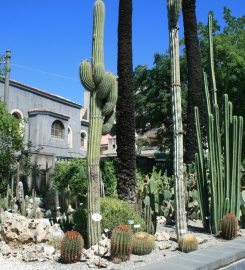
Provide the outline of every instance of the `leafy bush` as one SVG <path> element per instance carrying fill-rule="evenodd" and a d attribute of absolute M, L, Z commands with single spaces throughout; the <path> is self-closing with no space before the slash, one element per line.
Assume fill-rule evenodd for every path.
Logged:
<path fill-rule="evenodd" d="M 105 197 L 101 199 L 101 216 L 102 214 L 101 229 L 103 230 L 107 228 L 111 231 L 112 229 L 120 224 L 127 224 L 129 220 L 134 220 L 136 224 L 140 224 L 141 226 L 140 230 L 145 230 L 145 222 L 127 202 L 115 198 Z M 86 243 L 87 227 L 87 211 L 86 207 L 80 207 L 74 214 L 74 230 L 79 231 L 83 236 Z"/>
<path fill-rule="evenodd" d="M 109 158 L 111 159 L 101 159 L 101 162 L 100 167 L 101 165 L 102 180 L 104 184 L 105 191 L 105 195 L 113 197 L 116 197 L 117 195 L 117 185 L 116 168 L 115 159 Z"/>
<path fill-rule="evenodd" d="M 141 226 L 141 230 L 144 230 L 145 226 L 145 222 L 144 221 L 140 216 L 127 202 L 118 199 L 106 197 L 101 199 L 101 211 L 103 219 L 102 220 L 102 228 L 104 229 L 106 228 L 111 230 L 115 227 L 120 224 L 127 224 L 129 219 L 130 220 L 134 220 L 136 224 L 140 224 Z"/>
<path fill-rule="evenodd" d="M 61 190 L 65 188 L 69 185 L 70 190 L 72 195 L 74 194 L 78 196 L 80 200 L 84 201 L 86 196 L 87 190 L 87 181 L 86 164 L 86 160 L 82 159 L 76 158 L 67 163 L 56 163 L 55 168 L 55 172 L 53 176 L 52 175 L 52 180 L 53 188 Z"/>

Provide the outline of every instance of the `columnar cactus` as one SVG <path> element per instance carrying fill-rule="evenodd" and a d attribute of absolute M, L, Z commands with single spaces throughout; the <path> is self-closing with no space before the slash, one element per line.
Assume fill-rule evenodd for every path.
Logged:
<path fill-rule="evenodd" d="M 109 72 L 105 72 L 104 63 L 104 49 L 103 45 L 105 8 L 104 4 L 102 0 L 96 0 L 94 7 L 93 29 L 92 64 L 91 64 L 86 60 L 81 62 L 80 69 L 81 81 L 86 90 L 90 91 L 89 128 L 87 158 L 88 188 L 88 237 L 89 247 L 99 241 L 97 238 L 100 231 L 100 223 L 95 224 L 91 217 L 92 213 L 100 213 L 100 170 L 99 166 L 100 156 L 100 147 L 101 135 L 110 132 L 114 122 L 114 109 L 117 99 L 117 82 L 116 77 Z"/>
<path fill-rule="evenodd" d="M 130 226 L 130 225 L 121 224 L 114 228 L 112 232 L 111 241 L 111 255 L 114 262 L 119 262 L 128 260 L 132 252 L 133 236 L 133 232 Z"/>
<path fill-rule="evenodd" d="M 243 117 L 232 116 L 232 104 L 228 99 L 226 93 L 223 97 L 223 104 L 221 113 L 217 102 L 216 87 L 214 69 L 212 34 L 212 17 L 209 13 L 210 59 L 211 59 L 212 83 L 212 89 L 210 92 L 208 86 L 207 76 L 204 72 L 204 83 L 207 117 L 208 121 L 207 125 L 208 129 L 207 133 L 208 153 L 206 160 L 202 143 L 201 128 L 200 128 L 198 108 L 195 108 L 195 116 L 198 150 L 198 154 L 196 154 L 195 161 L 200 208 L 204 227 L 207 232 L 211 227 L 214 233 L 218 233 L 220 228 L 220 221 L 225 214 L 232 212 L 239 218 L 240 212 L 241 169 L 242 138 L 243 134 Z M 210 187 L 211 206 L 209 202 L 209 184 Z"/>
<path fill-rule="evenodd" d="M 185 192 L 183 159 L 183 132 L 182 119 L 181 96 L 180 74 L 179 57 L 179 47 L 178 24 L 178 20 L 181 7 L 181 0 L 168 0 L 168 20 L 170 39 L 170 49 L 171 71 L 171 83 L 172 105 L 172 109 L 174 129 L 173 147 L 174 159 L 174 181 L 175 193 L 176 215 L 176 233 L 178 239 L 187 232 L 187 226 L 185 210 Z"/>
<path fill-rule="evenodd" d="M 133 246 L 132 253 L 138 255 L 143 255 L 150 254 L 154 248 L 155 246 L 155 237 L 145 232 L 139 232 L 135 234 L 133 238 Z"/>
<path fill-rule="evenodd" d="M 230 240 L 236 237 L 237 236 L 238 226 L 238 220 L 235 214 L 229 213 L 223 217 L 223 218 L 221 222 L 221 233 L 222 237 L 228 240 Z"/>
<path fill-rule="evenodd" d="M 70 231 L 66 232 L 62 240 L 61 247 L 61 257 L 60 259 L 62 263 L 72 263 L 80 261 L 82 251 L 84 243 L 82 236 L 77 232 L 75 231 Z"/>

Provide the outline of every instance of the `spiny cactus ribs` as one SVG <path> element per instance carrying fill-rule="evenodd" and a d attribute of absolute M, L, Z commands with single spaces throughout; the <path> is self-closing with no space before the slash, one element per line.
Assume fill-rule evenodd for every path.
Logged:
<path fill-rule="evenodd" d="M 227 213 L 223 218 L 221 222 L 221 233 L 223 238 L 229 240 L 230 240 L 236 237 L 237 236 L 238 226 L 238 220 L 235 214 L 231 213 Z"/>
<path fill-rule="evenodd" d="M 114 228 L 112 232 L 111 243 L 111 255 L 114 262 L 120 262 L 128 260 L 132 252 L 133 236 L 133 232 L 130 226 L 125 224 L 121 224 Z"/>
<path fill-rule="evenodd" d="M 103 44 L 104 40 L 104 30 L 105 8 L 104 4 L 102 0 L 96 0 L 94 5 L 93 26 L 92 62 L 91 64 L 86 60 L 82 61 L 80 67 L 80 73 L 81 81 L 85 89 L 90 92 L 89 123 L 90 122 L 88 140 L 87 160 L 88 182 L 89 182 L 88 189 L 88 213 L 100 213 L 100 170 L 99 166 L 100 154 L 100 149 L 101 135 L 109 133 L 114 123 L 115 115 L 114 110 L 117 99 L 117 79 L 109 72 L 105 72 L 104 61 L 104 48 Z M 91 219 L 91 215 L 88 215 L 88 236 L 89 246 L 96 244 L 99 240 L 98 237 L 98 233 L 100 230 L 100 224 L 95 222 Z"/>
<path fill-rule="evenodd" d="M 145 232 L 138 232 L 140 233 L 136 233 L 133 238 L 133 249 L 132 253 L 138 255 L 143 255 L 150 254 L 154 248 L 155 246 L 155 237 Z"/>
<path fill-rule="evenodd" d="M 184 235 L 184 236 L 180 238 L 179 243 L 179 247 L 182 252 L 186 253 L 197 250 L 198 246 L 197 237 L 196 239 L 195 235 L 189 234 L 188 234 Z"/>
<path fill-rule="evenodd" d="M 63 263 L 73 263 L 79 261 L 80 261 L 82 250 L 84 243 L 82 236 L 77 232 L 75 231 L 69 231 L 65 233 L 65 234 L 61 244 L 61 256 L 60 261 Z"/>

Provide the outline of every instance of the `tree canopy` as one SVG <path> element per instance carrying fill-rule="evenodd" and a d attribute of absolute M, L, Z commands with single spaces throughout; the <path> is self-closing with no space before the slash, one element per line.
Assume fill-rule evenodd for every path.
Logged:
<path fill-rule="evenodd" d="M 218 91 L 218 97 L 221 98 L 224 93 L 228 93 L 229 99 L 233 102 L 234 114 L 245 116 L 245 95 L 244 91 L 245 87 L 245 20 L 245 15 L 238 18 L 234 17 L 229 9 L 224 8 L 224 13 L 225 25 L 222 30 L 218 24 L 217 20 L 214 20 L 214 49 L 215 67 Z M 145 66 L 138 66 L 135 70 L 134 84 L 136 104 L 136 128 L 138 132 L 144 132 L 152 128 L 160 127 L 164 126 L 168 128 L 172 126 L 171 113 L 170 86 L 169 53 L 155 54 L 153 67 L 150 69 Z M 208 35 L 208 26 L 202 23 L 198 23 L 198 30 L 202 59 L 202 65 L 204 70 L 209 72 Z M 185 50 L 180 58 L 181 74 L 183 115 L 184 125 L 186 117 L 187 70 Z"/>
<path fill-rule="evenodd" d="M 23 133 L 20 126 L 20 121 L 7 112 L 4 102 L 0 101 L 0 180 L 7 180 L 11 176 L 14 166 L 16 163 L 16 158 L 18 154 L 23 150 Z"/>

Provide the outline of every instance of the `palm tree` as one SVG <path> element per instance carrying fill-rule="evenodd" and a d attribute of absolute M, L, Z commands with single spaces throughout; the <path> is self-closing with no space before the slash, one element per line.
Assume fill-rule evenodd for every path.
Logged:
<path fill-rule="evenodd" d="M 200 121 L 202 128 L 205 124 L 204 99 L 204 94 L 202 90 L 203 85 L 202 74 L 201 57 L 198 38 L 197 30 L 196 7 L 196 0 L 183 0 L 182 4 L 182 8 L 184 24 L 184 30 L 186 53 L 187 57 L 188 75 L 188 95 L 187 118 L 187 123 L 185 141 L 185 154 L 184 159 L 186 164 L 193 162 L 195 158 L 195 154 L 197 151 L 197 144 L 196 142 L 195 127 L 194 108 L 196 105 L 199 109 L 200 117 Z"/>
<path fill-rule="evenodd" d="M 117 148 L 117 162 L 118 182 L 117 189 L 119 198 L 133 204 L 136 198 L 135 179 L 136 160 L 135 155 L 135 107 L 133 87 L 133 75 L 132 52 L 132 0 L 119 0 L 119 12 L 118 35 L 118 100 L 116 108 L 116 119 L 117 127 L 116 125 Z"/>

